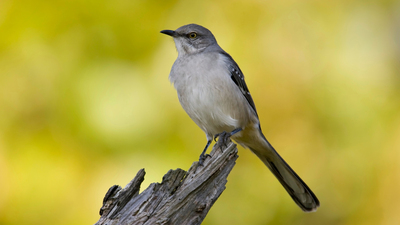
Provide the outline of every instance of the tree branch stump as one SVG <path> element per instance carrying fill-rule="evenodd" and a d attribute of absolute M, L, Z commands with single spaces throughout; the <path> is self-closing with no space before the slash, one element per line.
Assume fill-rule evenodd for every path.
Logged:
<path fill-rule="evenodd" d="M 181 169 L 171 170 L 165 174 L 161 183 L 152 183 L 146 190 L 139 194 L 140 186 L 144 179 L 145 173 L 144 169 L 139 170 L 134 179 L 122 189 L 120 186 L 114 185 L 108 191 L 103 201 L 103 205 L 100 210 L 101 217 L 95 225 L 114 225 L 118 224 L 131 225 L 155 225 L 153 224 L 165 225 L 169 224 L 173 225 L 177 224 L 194 225 L 201 224 L 207 214 L 214 203 L 226 188 L 227 177 L 234 166 L 237 158 L 238 158 L 236 145 L 230 141 L 221 149 L 216 147 L 216 144 L 210 154 L 211 157 L 207 157 L 203 166 L 198 166 L 198 162 L 193 163 L 188 172 Z"/>

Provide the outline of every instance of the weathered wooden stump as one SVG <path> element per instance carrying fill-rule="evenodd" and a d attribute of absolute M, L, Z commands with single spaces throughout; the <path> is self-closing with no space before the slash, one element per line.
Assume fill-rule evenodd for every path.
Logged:
<path fill-rule="evenodd" d="M 192 225 L 201 224 L 207 214 L 214 203 L 225 189 L 228 175 L 234 166 L 237 158 L 237 149 L 234 143 L 230 142 L 226 145 L 219 148 L 217 143 L 213 148 L 210 154 L 206 159 L 203 166 L 199 166 L 197 161 L 193 163 L 188 172 L 181 169 L 171 170 L 165 174 L 161 183 L 152 183 L 146 190 L 139 194 L 140 186 L 144 179 L 145 172 L 142 168 L 130 183 L 123 189 L 119 186 L 115 185 L 110 188 L 104 198 L 100 213 L 101 217 L 95 225 L 109 225 L 114 224 L 134 225 L 177 224 Z"/>

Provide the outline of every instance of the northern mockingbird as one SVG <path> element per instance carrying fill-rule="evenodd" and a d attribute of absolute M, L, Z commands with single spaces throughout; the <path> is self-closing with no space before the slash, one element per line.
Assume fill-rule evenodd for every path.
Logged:
<path fill-rule="evenodd" d="M 320 205 L 319 201 L 312 191 L 281 157 L 263 135 L 255 105 L 245 82 L 243 74 L 239 67 L 232 57 L 220 47 L 212 33 L 204 27 L 194 24 L 190 24 L 181 27 L 176 30 L 161 30 L 162 33 L 173 37 L 178 52 L 178 56 L 172 67 L 169 78 L 176 88 L 179 100 L 183 108 L 193 121 L 206 133 L 207 143 L 200 157 L 199 164 L 204 161 L 205 153 L 213 138 L 231 138 L 244 147 L 250 149 L 271 171 L 283 186 L 292 198 L 303 211 L 308 212 L 315 211 Z"/>

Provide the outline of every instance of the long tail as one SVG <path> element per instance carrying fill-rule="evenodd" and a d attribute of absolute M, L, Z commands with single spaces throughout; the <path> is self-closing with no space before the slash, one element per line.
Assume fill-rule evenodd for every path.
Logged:
<path fill-rule="evenodd" d="M 256 149 L 250 148 L 263 162 L 271 171 L 279 181 L 289 194 L 296 203 L 303 211 L 307 212 L 311 212 L 316 211 L 320 204 L 317 198 L 311 190 L 305 183 L 291 168 L 282 158 L 269 143 L 264 136 L 264 139 L 268 145 L 263 147 L 263 149 Z"/>

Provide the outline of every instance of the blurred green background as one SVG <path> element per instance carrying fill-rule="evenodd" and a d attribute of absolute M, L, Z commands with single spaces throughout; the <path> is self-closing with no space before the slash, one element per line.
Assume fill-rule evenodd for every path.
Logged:
<path fill-rule="evenodd" d="M 249 150 L 239 149 L 239 159 L 228 180 L 227 187 L 202 224 L 258 224 L 400 224 L 400 16 L 400 1 L 341 0 L 337 1 L 262 1 L 258 0 L 214 1 L 151 1 L 137 0 L 21 1 L 0 0 L 0 224 L 94 224 L 99 218 L 98 214 L 105 192 L 114 184 L 125 186 L 142 167 L 147 173 L 142 189 L 154 182 L 160 182 L 163 175 L 170 169 L 180 168 L 187 169 L 196 161 L 206 142 L 205 136 L 180 107 L 174 88 L 168 81 L 169 71 L 177 55 L 172 38 L 158 33 L 164 29 L 174 29 L 189 23 L 196 23 L 211 29 L 220 44 L 240 65 L 257 106 L 264 134 L 286 160 L 309 185 L 321 201 L 321 207 L 316 213 L 306 214 L 299 209 L 264 165 Z"/>

